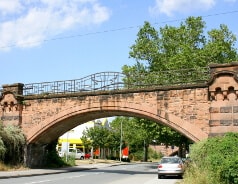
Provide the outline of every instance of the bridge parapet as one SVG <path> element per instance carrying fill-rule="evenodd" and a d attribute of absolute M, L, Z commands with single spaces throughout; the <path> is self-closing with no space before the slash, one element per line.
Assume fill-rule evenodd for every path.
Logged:
<path fill-rule="evenodd" d="M 219 64 L 210 65 L 211 71 L 211 78 L 209 82 L 209 94 L 211 103 L 209 111 L 210 115 L 209 125 L 210 127 L 210 136 L 218 135 L 219 134 L 223 134 L 226 132 L 231 132 L 238 131 L 238 63 L 232 63 L 228 64 Z"/>
<path fill-rule="evenodd" d="M 69 80 L 59 81 L 48 82 L 38 83 L 25 84 L 23 94 L 26 96 L 44 94 L 62 94 L 84 92 L 92 92 L 101 90 L 105 91 L 116 90 L 120 89 L 124 86 L 123 79 L 124 75 L 122 73 L 116 72 L 100 72 L 102 73 L 98 73 L 90 75 L 80 79 Z"/>
<path fill-rule="evenodd" d="M 20 83 L 15 83 L 17 84 L 7 85 L 3 85 L 2 94 L 1 92 L 0 101 L 1 110 L 0 113 L 0 117 L 4 124 L 10 124 L 17 125 L 21 125 L 22 119 L 21 115 L 22 109 L 22 105 L 23 95 L 22 97 L 23 92 L 23 88 L 24 84 Z"/>
<path fill-rule="evenodd" d="M 204 67 L 206 68 L 188 69 L 175 70 L 169 71 L 165 71 L 145 73 L 130 73 L 110 72 L 106 72 L 96 73 L 85 77 L 80 79 L 69 80 L 48 82 L 34 83 L 24 84 L 18 83 L 10 85 L 3 85 L 2 88 L 0 86 L 0 94 L 6 91 L 12 91 L 16 94 L 27 96 L 39 95 L 56 94 L 64 94 L 84 92 L 106 91 L 110 91 L 130 89 L 139 89 L 151 87 L 174 87 L 183 85 L 206 84 L 209 78 L 209 67 Z"/>
<path fill-rule="evenodd" d="M 188 69 L 167 71 L 144 73 L 129 73 L 125 74 L 117 72 L 104 72 L 93 74 L 89 76 L 79 79 L 72 80 L 58 81 L 38 83 L 24 84 L 23 95 L 28 96 L 36 95 L 59 94 L 64 94 L 84 92 L 109 91 L 121 90 L 130 89 L 141 89 L 143 88 L 163 86 L 163 87 L 170 86 L 176 86 L 196 84 L 204 84 L 208 81 L 209 77 L 209 68 L 201 68 L 197 69 Z"/>

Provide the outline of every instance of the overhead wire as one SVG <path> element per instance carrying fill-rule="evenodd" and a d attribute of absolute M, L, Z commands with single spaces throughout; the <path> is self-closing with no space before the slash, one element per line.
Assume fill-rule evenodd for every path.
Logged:
<path fill-rule="evenodd" d="M 93 35 L 102 34 L 110 32 L 124 31 L 127 30 L 141 27 L 141 25 L 136 25 L 138 26 L 132 26 L 124 27 L 113 29 L 101 31 L 94 32 L 90 32 L 82 34 L 78 34 L 65 36 L 58 37 L 47 39 L 42 40 L 44 41 L 27 42 L 20 44 L 21 45 L 30 45 L 42 42 L 47 42 L 59 40 L 70 39 L 77 37 L 80 37 Z M 201 16 L 200 17 L 204 18 L 217 16 L 231 14 L 238 13 L 238 10 L 234 10 L 234 11 L 223 12 Z M 180 18 L 182 19 L 176 19 L 167 21 L 157 22 L 152 23 L 151 25 L 165 24 L 169 23 L 182 21 L 186 19 L 184 18 Z M 10 48 L 14 47 L 19 46 L 19 44 L 15 43 L 15 44 L 3 46 L 0 46 L 0 48 L 4 49 L 5 48 Z"/>

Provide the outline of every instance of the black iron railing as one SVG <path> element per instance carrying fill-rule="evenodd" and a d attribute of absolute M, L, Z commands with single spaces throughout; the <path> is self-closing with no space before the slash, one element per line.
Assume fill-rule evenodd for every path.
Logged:
<path fill-rule="evenodd" d="M 129 73 L 123 74 L 119 72 L 103 72 L 90 75 L 86 77 L 80 79 L 60 81 L 37 83 L 24 84 L 23 95 L 30 96 L 28 95 L 51 94 L 61 94 L 81 92 L 107 91 L 113 90 L 128 89 L 144 88 L 160 86 L 172 86 L 181 85 L 196 84 L 205 83 L 208 81 L 210 72 L 209 73 L 209 68 L 201 68 L 197 69 L 192 69 L 176 70 L 159 72 L 141 73 Z M 2 89 L 0 89 L 1 94 Z"/>
<path fill-rule="evenodd" d="M 146 86 L 171 86 L 180 85 L 197 84 L 204 83 L 208 81 L 210 73 L 208 68 L 199 68 L 197 69 L 184 69 L 178 70 L 162 71 L 158 72 L 142 73 L 134 73 L 130 74 L 128 73 L 126 78 L 124 78 L 125 84 L 129 85 L 129 88 L 143 88 Z"/>
<path fill-rule="evenodd" d="M 23 94 L 25 95 L 46 94 L 58 94 L 71 93 L 82 92 L 99 91 L 99 90 L 103 91 L 107 91 L 111 90 L 120 89 L 123 87 L 122 78 L 124 77 L 121 73 L 117 72 L 100 72 L 102 73 L 98 73 L 79 79 L 71 80 L 59 81 L 49 82 L 37 83 L 25 84 L 24 87 Z"/>

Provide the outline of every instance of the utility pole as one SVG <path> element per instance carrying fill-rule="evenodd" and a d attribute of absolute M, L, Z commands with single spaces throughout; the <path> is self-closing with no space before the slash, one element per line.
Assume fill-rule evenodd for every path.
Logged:
<path fill-rule="evenodd" d="M 68 143 L 69 137 L 69 131 L 67 131 L 67 145 L 66 158 L 66 163 L 68 161 L 69 147 L 69 141 Z"/>
<path fill-rule="evenodd" d="M 122 153 L 122 148 L 121 150 L 122 146 L 122 119 L 120 122 L 121 127 L 121 131 L 120 142 L 120 161 L 121 163 Z"/>

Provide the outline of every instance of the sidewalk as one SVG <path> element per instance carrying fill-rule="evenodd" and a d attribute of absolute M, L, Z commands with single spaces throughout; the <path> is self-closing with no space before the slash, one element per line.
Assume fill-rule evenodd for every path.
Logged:
<path fill-rule="evenodd" d="M 39 175 L 56 174 L 68 172 L 73 172 L 85 170 L 100 168 L 105 167 L 109 167 L 120 164 L 123 164 L 119 162 L 114 162 L 98 163 L 96 162 L 92 163 L 88 163 L 84 162 L 86 163 L 80 163 L 79 165 L 71 167 L 64 168 L 48 169 L 30 169 L 14 171 L 0 171 L 0 179 L 12 178 L 14 177 L 33 176 Z"/>

